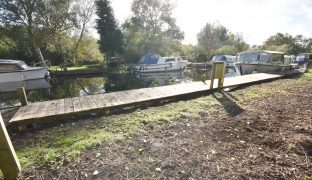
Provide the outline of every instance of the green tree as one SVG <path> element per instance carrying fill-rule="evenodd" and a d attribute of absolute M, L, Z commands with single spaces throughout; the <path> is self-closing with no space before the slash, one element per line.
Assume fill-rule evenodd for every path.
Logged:
<path fill-rule="evenodd" d="M 184 34 L 176 24 L 176 20 L 172 16 L 172 11 L 174 7 L 173 3 L 171 1 L 161 0 L 134 0 L 131 9 L 133 13 L 131 18 L 127 19 L 127 20 L 123 25 L 123 31 L 125 39 L 125 45 L 126 55 L 131 57 L 140 56 L 148 52 L 156 52 L 162 55 L 169 55 L 179 51 L 180 46 L 181 42 L 184 38 Z"/>
<path fill-rule="evenodd" d="M 25 30 L 23 34 L 26 36 L 26 40 L 30 47 L 33 58 L 45 65 L 45 61 L 41 52 L 41 47 L 45 48 L 48 40 L 56 34 L 69 29 L 74 25 L 72 16 L 69 11 L 70 5 L 70 0 L 5 0 L 0 0 L 0 21 L 4 24 L 12 26 L 16 26 L 23 27 Z"/>
<path fill-rule="evenodd" d="M 20 24 L 26 28 L 32 50 L 32 51 L 34 58 L 45 64 L 44 59 L 38 46 L 35 37 L 35 20 L 36 12 L 37 0 L 18 0 L 20 1 L 12 0 L 1 0 L 0 5 L 0 9 L 1 21 L 4 23 L 12 25 Z"/>
<path fill-rule="evenodd" d="M 227 28 L 217 23 L 212 24 L 208 23 L 207 23 L 203 29 L 198 33 L 197 38 L 198 42 L 198 46 L 205 50 L 208 54 L 210 54 L 214 53 L 215 50 L 221 47 L 226 44 L 227 40 L 228 30 Z"/>
<path fill-rule="evenodd" d="M 269 50 L 280 51 L 289 54 L 297 54 L 299 53 L 311 51 L 312 39 L 310 38 L 306 38 L 301 35 L 293 36 L 286 33 L 287 34 L 280 33 L 276 33 L 278 34 L 269 37 L 260 48 L 260 49 Z"/>
<path fill-rule="evenodd" d="M 235 34 L 231 32 L 225 27 L 224 26 L 219 24 L 220 23 L 212 23 L 214 24 L 207 23 L 203 29 L 199 32 L 197 36 L 198 42 L 198 47 L 200 50 L 201 58 L 202 60 L 204 56 L 209 59 L 214 55 L 217 54 L 225 54 L 234 55 L 240 52 L 247 50 L 250 46 L 244 41 L 243 36 L 239 34 Z"/>
<path fill-rule="evenodd" d="M 96 19 L 97 24 L 96 29 L 97 29 L 100 36 L 99 45 L 100 43 L 100 50 L 104 53 L 110 56 L 115 56 L 115 53 L 122 53 L 123 49 L 123 43 L 121 30 L 118 27 L 114 17 L 113 11 L 111 7 L 110 2 L 107 0 L 99 0 L 97 1 L 96 2 L 96 12 L 98 16 L 98 19 Z"/>
<path fill-rule="evenodd" d="M 87 27 L 88 24 L 91 20 L 94 14 L 95 8 L 94 0 L 76 0 L 74 6 L 73 11 L 76 15 L 77 22 L 78 26 L 79 26 L 78 31 L 81 31 L 77 34 L 79 34 L 74 50 L 72 60 L 73 63 L 76 64 L 78 49 L 79 51 L 80 45 L 81 43 L 86 31 L 88 30 Z"/>

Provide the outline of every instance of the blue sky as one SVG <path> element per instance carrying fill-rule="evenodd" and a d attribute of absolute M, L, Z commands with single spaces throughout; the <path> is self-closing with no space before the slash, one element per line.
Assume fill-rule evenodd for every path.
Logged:
<path fill-rule="evenodd" d="M 271 35 L 278 33 L 276 32 L 288 33 L 294 35 L 301 34 L 307 37 L 312 37 L 312 0 L 172 0 L 177 5 L 172 15 L 177 19 L 177 23 L 185 33 L 185 39 L 183 43 L 188 44 L 197 44 L 197 34 L 204 26 L 208 21 L 209 23 L 218 22 L 225 26 L 234 33 L 239 33 L 243 35 L 246 42 L 252 45 L 259 45 Z M 131 13 L 130 9 L 132 0 L 111 0 L 112 6 L 115 12 L 115 16 L 121 24 Z"/>

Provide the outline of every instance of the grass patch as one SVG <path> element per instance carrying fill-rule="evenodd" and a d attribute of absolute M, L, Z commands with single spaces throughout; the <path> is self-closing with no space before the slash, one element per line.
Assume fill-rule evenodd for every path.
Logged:
<path fill-rule="evenodd" d="M 67 67 L 67 71 L 73 71 L 86 70 L 90 70 L 99 69 L 103 67 L 103 65 L 99 64 L 96 64 L 92 65 L 86 65 L 74 67 Z M 48 70 L 55 71 L 62 71 L 62 68 L 59 66 L 52 66 L 48 68 L 50 69 Z"/>
<path fill-rule="evenodd" d="M 157 107 L 151 107 L 147 109 L 137 111 L 127 114 L 114 115 L 106 117 L 102 117 L 96 120 L 84 120 L 75 125 L 68 124 L 63 127 L 59 127 L 50 129 L 35 135 L 34 139 L 32 140 L 28 138 L 28 141 L 34 142 L 36 141 L 36 137 L 40 137 L 40 142 L 37 142 L 30 146 L 28 142 L 17 147 L 17 154 L 23 168 L 26 169 L 36 165 L 36 166 L 52 162 L 63 155 L 74 157 L 86 150 L 104 142 L 120 140 L 124 138 L 130 138 L 145 130 L 148 130 L 152 128 L 156 125 L 168 125 L 175 120 L 180 119 L 195 118 L 200 117 L 200 113 L 207 111 L 211 112 L 215 110 L 215 106 L 221 105 L 212 96 L 207 96 L 192 100 L 173 103 Z"/>

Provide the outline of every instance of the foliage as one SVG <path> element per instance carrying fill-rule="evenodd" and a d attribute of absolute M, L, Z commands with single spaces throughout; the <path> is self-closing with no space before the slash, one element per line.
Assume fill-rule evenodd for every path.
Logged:
<path fill-rule="evenodd" d="M 88 35 L 84 35 L 81 40 L 80 45 L 78 49 L 76 54 L 75 63 L 71 60 L 74 55 L 75 50 L 77 41 L 79 37 L 75 36 L 71 37 L 66 33 L 62 33 L 57 36 L 57 40 L 52 42 L 48 44 L 47 50 L 47 54 L 49 54 L 49 57 L 53 58 L 51 65 L 58 65 L 64 63 L 70 65 L 84 64 L 101 63 L 103 62 L 103 54 L 99 51 L 99 46 L 96 39 Z"/>
<path fill-rule="evenodd" d="M 172 11 L 174 7 L 171 1 L 159 0 L 134 0 L 132 4 L 132 15 L 123 25 L 123 32 L 125 40 L 125 47 L 126 59 L 133 62 L 137 61 L 139 57 L 149 52 L 155 52 L 161 54 L 162 56 L 166 55 L 166 56 L 174 54 L 180 50 L 181 41 L 184 37 L 184 34 L 176 24 L 176 20 L 172 16 Z"/>
<path fill-rule="evenodd" d="M 76 0 L 76 3 L 74 4 L 73 11 L 76 15 L 76 17 L 77 23 L 79 27 L 77 30 L 79 30 L 79 36 L 74 49 L 73 56 L 71 59 L 72 63 L 75 64 L 77 63 L 77 54 L 80 47 L 80 45 L 87 29 L 87 25 L 91 20 L 93 16 L 95 9 L 95 7 L 94 0 Z"/>
<path fill-rule="evenodd" d="M 98 32 L 100 35 L 100 41 L 99 41 L 101 52 L 109 55 L 110 56 L 115 56 L 115 52 L 120 53 L 123 51 L 123 46 L 122 35 L 121 31 L 118 27 L 114 17 L 113 11 L 111 7 L 110 2 L 107 0 L 98 0 L 100 1 L 96 1 L 97 10 L 96 10 L 98 17 L 97 21 L 96 19 Z"/>
<path fill-rule="evenodd" d="M 236 34 L 234 34 L 231 32 L 225 27 L 217 23 L 212 23 L 214 24 L 207 23 L 203 29 L 199 32 L 197 36 L 199 49 L 203 53 L 199 53 L 201 56 L 200 60 L 201 59 L 205 56 L 206 58 L 210 58 L 215 54 L 225 54 L 234 55 L 238 53 L 248 49 L 249 48 L 248 44 L 244 42 L 242 35 Z"/>
<path fill-rule="evenodd" d="M 70 71 L 88 70 L 91 70 L 103 68 L 103 64 L 91 64 L 91 65 L 75 66 L 72 67 L 72 66 L 67 67 L 67 70 Z M 56 71 L 60 71 L 62 69 L 61 66 L 52 66 L 48 68 L 49 70 Z"/>
<path fill-rule="evenodd" d="M 100 52 L 99 45 L 96 39 L 90 36 L 86 36 L 82 38 L 79 49 L 78 49 L 76 57 L 77 58 L 77 62 L 81 64 L 82 63 L 86 64 L 99 63 L 103 63 L 104 57 L 104 55 Z"/>
<path fill-rule="evenodd" d="M 272 36 L 268 38 L 260 48 L 261 49 L 266 50 L 270 50 L 279 51 L 283 52 L 287 54 L 298 54 L 304 52 L 308 52 L 312 50 L 312 39 L 310 38 L 306 38 L 301 35 L 293 36 L 288 34 L 277 33 L 277 34 Z"/>
<path fill-rule="evenodd" d="M 16 43 L 10 38 L 3 33 L 2 33 L 0 29 L 0 59 L 8 59 L 12 57 L 14 57 L 14 52 L 16 48 Z"/>
<path fill-rule="evenodd" d="M 54 0 L 56 1 L 45 0 L 41 1 L 37 0 L 18 0 L 20 1 L 12 0 L 2 0 L 0 4 L 0 21 L 4 24 L 14 26 L 20 26 L 25 28 L 25 34 L 27 37 L 29 46 L 31 50 L 32 58 L 37 60 L 45 64 L 44 59 L 41 52 L 41 48 L 44 47 L 49 38 L 53 37 L 57 33 L 62 31 L 67 30 L 71 27 L 72 18 L 69 12 L 70 4 L 70 0 Z"/>

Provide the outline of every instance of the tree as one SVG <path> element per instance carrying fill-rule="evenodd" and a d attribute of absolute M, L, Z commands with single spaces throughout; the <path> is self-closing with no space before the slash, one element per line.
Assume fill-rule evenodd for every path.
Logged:
<path fill-rule="evenodd" d="M 19 24 L 25 27 L 26 28 L 32 50 L 33 55 L 35 59 L 37 59 L 44 64 L 45 64 L 45 62 L 40 50 L 36 42 L 34 34 L 36 9 L 37 4 L 37 0 L 1 0 L 0 7 L 1 22 L 12 25 Z"/>
<path fill-rule="evenodd" d="M 113 11 L 111 7 L 110 2 L 107 0 L 99 0 L 97 1 L 96 2 L 96 12 L 98 16 L 98 19 L 96 19 L 97 25 L 96 29 L 97 29 L 100 36 L 99 45 L 100 43 L 100 50 L 107 55 L 111 56 L 115 56 L 115 53 L 121 53 L 123 50 L 123 43 L 121 30 L 118 27 L 114 17 Z"/>
<path fill-rule="evenodd" d="M 176 24 L 176 20 L 172 16 L 172 11 L 174 8 L 173 2 L 166 0 L 134 0 L 132 4 L 132 17 L 128 19 L 123 25 L 123 31 L 125 38 L 125 48 L 127 54 L 136 54 L 140 56 L 148 52 L 156 52 L 162 55 L 169 55 L 177 51 L 181 44 L 181 42 L 184 38 L 184 34 Z"/>
<path fill-rule="evenodd" d="M 278 34 L 269 37 L 260 48 L 261 49 L 268 50 L 272 50 L 279 51 L 283 52 L 287 54 L 297 54 L 299 53 L 311 51 L 312 39 L 310 38 L 306 38 L 301 35 L 293 36 L 286 33 L 287 34 L 280 33 L 276 33 Z"/>
<path fill-rule="evenodd" d="M 75 13 L 77 17 L 77 25 L 78 23 L 80 27 L 80 31 L 78 39 L 76 44 L 75 47 L 73 55 L 72 60 L 75 65 L 76 62 L 78 49 L 79 49 L 82 39 L 84 36 L 84 34 L 87 30 L 87 25 L 91 20 L 94 14 L 95 8 L 94 0 L 76 0 L 73 10 Z"/>
<path fill-rule="evenodd" d="M 203 29 L 199 32 L 197 36 L 199 49 L 201 49 L 202 53 L 200 54 L 205 54 L 206 57 L 209 58 L 216 54 L 227 54 L 234 55 L 238 53 L 248 49 L 249 45 L 243 40 L 243 36 L 239 34 L 234 34 L 231 32 L 225 27 L 217 23 L 212 23 L 214 24 L 207 23 Z"/>
<path fill-rule="evenodd" d="M 227 42 L 227 38 L 228 30 L 227 28 L 219 24 L 215 23 L 213 24 L 207 23 L 203 29 L 198 33 L 197 37 L 198 41 L 198 45 L 203 48 L 207 52 L 210 54 L 211 54 L 217 49 L 223 46 Z"/>
<path fill-rule="evenodd" d="M 0 21 L 6 25 L 15 26 L 19 26 L 24 27 L 27 35 L 27 40 L 31 48 L 33 58 L 46 65 L 43 56 L 41 52 L 40 46 L 44 46 L 41 44 L 46 44 L 49 38 L 54 36 L 57 33 L 67 30 L 71 28 L 73 24 L 73 20 L 71 15 L 69 11 L 70 5 L 70 0 L 0 0 L 0 14 L 1 16 Z"/>

